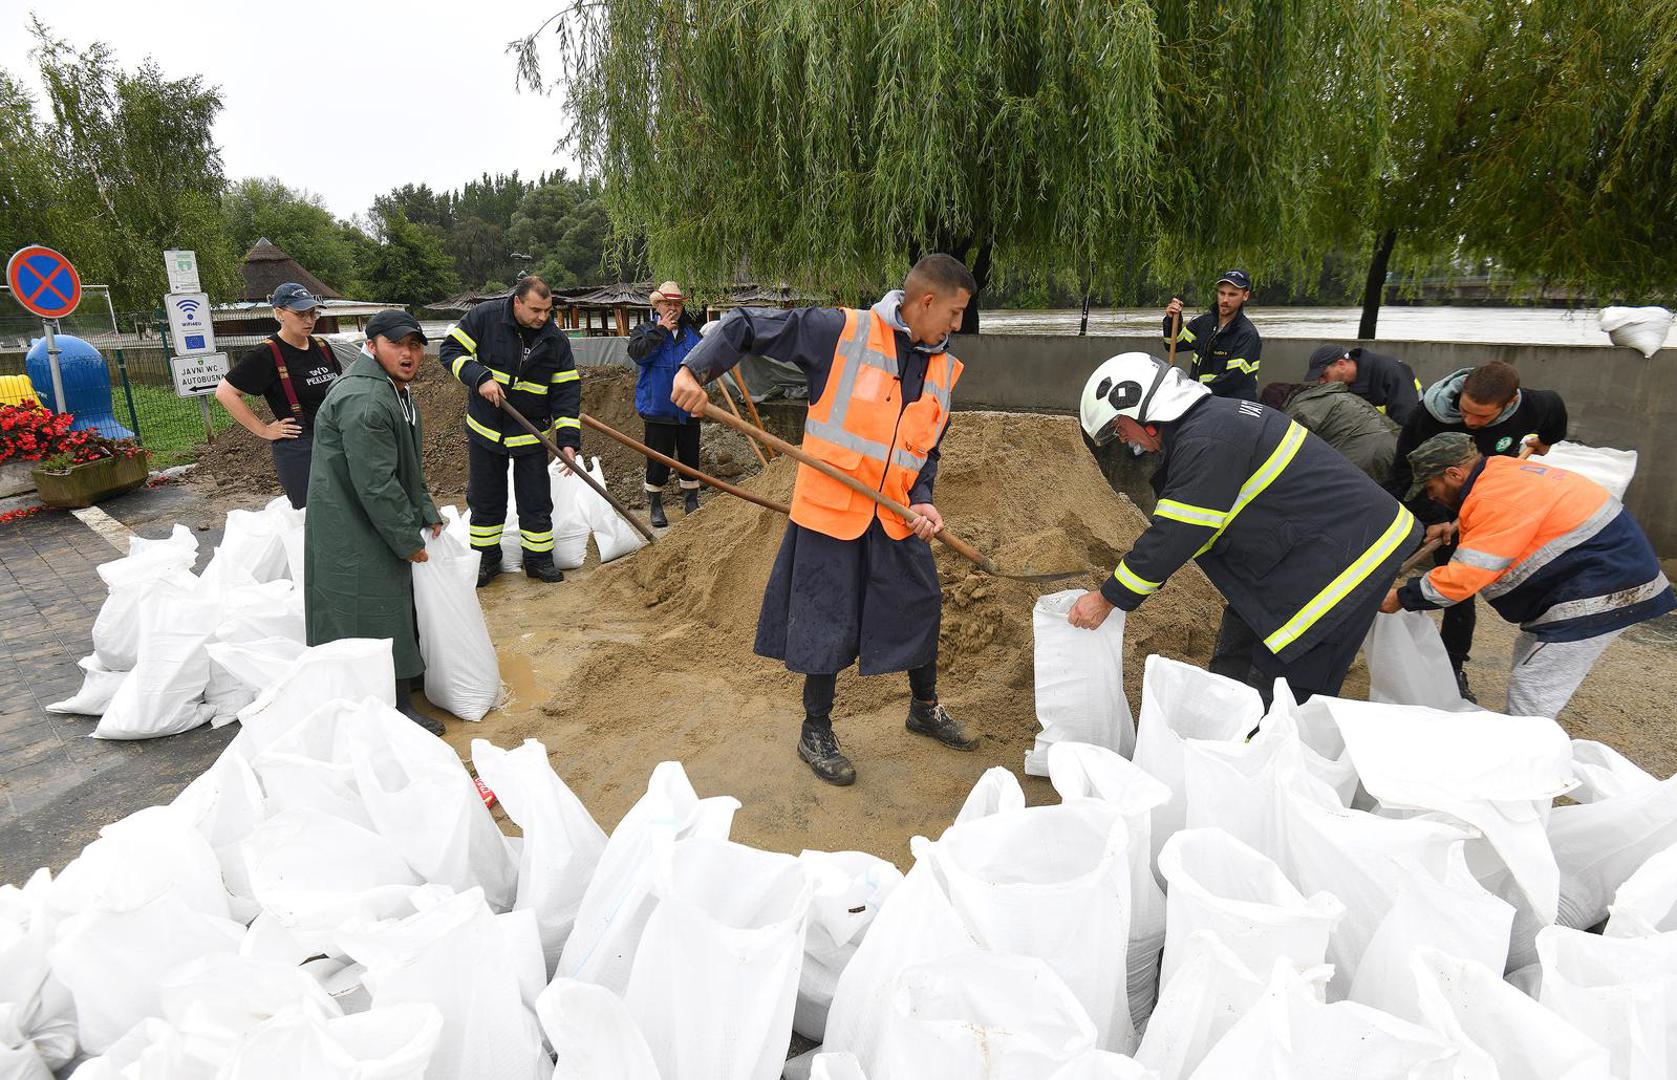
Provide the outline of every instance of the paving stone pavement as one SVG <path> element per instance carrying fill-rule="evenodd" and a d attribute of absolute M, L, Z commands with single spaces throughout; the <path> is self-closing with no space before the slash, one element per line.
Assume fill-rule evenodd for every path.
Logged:
<path fill-rule="evenodd" d="M 59 869 L 96 836 L 100 827 L 147 805 L 166 802 L 209 765 L 238 730 L 234 725 L 143 742 L 90 739 L 96 719 L 47 713 L 45 705 L 72 696 L 82 683 L 77 660 L 91 652 L 91 627 L 106 594 L 95 567 L 124 554 L 67 511 L 47 510 L 28 518 L 0 525 L 0 778 L 0 882 L 21 883 L 38 865 Z M 165 537 L 177 519 L 194 528 L 218 519 L 190 489 L 158 488 L 138 491 L 101 505 L 101 509 L 142 536 Z M 208 558 L 219 533 L 200 531 L 200 565 Z"/>

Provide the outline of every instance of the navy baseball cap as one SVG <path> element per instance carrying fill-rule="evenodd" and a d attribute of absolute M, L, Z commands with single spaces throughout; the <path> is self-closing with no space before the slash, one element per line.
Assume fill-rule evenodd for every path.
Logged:
<path fill-rule="evenodd" d="M 1318 347 L 1311 355 L 1306 375 L 1306 382 L 1317 381 L 1327 367 L 1343 359 L 1352 358 L 1351 350 L 1339 345 L 1329 344 Z"/>
<path fill-rule="evenodd" d="M 379 311 L 369 319 L 364 328 L 368 341 L 378 336 L 383 336 L 392 341 L 400 341 L 411 335 L 417 335 L 421 343 L 428 343 L 428 339 L 424 333 L 418 321 L 408 312 L 397 310 Z"/>
<path fill-rule="evenodd" d="M 272 306 L 299 312 L 306 311 L 323 306 L 323 302 L 302 285 L 294 282 L 280 284 L 274 291 L 270 301 Z"/>
<path fill-rule="evenodd" d="M 1231 269 L 1222 273 L 1217 280 L 1217 284 L 1227 282 L 1241 289 L 1251 290 L 1251 280 L 1245 271 L 1238 269 Z"/>

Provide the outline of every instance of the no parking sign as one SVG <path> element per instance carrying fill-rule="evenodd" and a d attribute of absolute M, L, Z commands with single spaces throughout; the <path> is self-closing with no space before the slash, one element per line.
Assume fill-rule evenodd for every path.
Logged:
<path fill-rule="evenodd" d="M 61 319 L 74 311 L 81 298 L 81 285 L 78 273 L 66 257 L 49 248 L 37 244 L 21 248 L 11 256 L 7 266 L 6 281 L 14 296 L 26 310 L 45 319 Z"/>

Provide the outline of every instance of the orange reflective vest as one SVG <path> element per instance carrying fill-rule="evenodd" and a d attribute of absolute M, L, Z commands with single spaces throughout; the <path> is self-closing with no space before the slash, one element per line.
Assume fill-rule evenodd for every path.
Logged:
<path fill-rule="evenodd" d="M 845 309 L 845 327 L 835 347 L 833 363 L 820 398 L 809 409 L 802 446 L 805 451 L 902 504 L 908 504 L 911 489 L 948 422 L 952 390 L 964 366 L 948 352 L 930 355 L 923 392 L 917 401 L 903 407 L 894 329 L 873 311 Z M 790 511 L 791 519 L 799 525 L 845 541 L 861 537 L 877 512 L 887 535 L 900 541 L 912 533 L 904 518 L 816 470 L 800 464 Z"/>

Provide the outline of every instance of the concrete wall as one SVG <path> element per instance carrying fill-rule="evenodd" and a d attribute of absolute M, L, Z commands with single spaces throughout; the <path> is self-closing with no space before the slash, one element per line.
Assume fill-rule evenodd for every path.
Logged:
<path fill-rule="evenodd" d="M 1524 384 L 1561 392 L 1570 416 L 1570 440 L 1639 452 L 1638 471 L 1624 499 L 1663 557 L 1677 555 L 1677 349 L 1665 349 L 1646 359 L 1631 349 L 1610 347 L 1378 341 L 1367 345 L 1408 362 L 1425 385 L 1455 370 L 1499 358 L 1519 367 Z M 1163 345 L 1157 338 L 1026 335 L 959 336 L 951 348 L 967 366 L 956 397 L 961 407 L 1074 413 L 1086 376 L 1105 358 L 1124 351 L 1143 351 L 1163 357 Z M 1309 339 L 1269 339 L 1264 345 L 1260 382 L 1302 380 L 1310 351 L 1323 342 Z"/>

